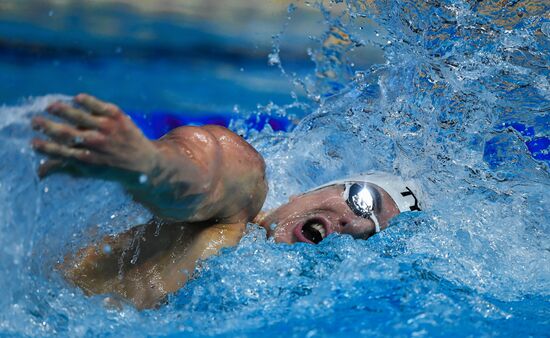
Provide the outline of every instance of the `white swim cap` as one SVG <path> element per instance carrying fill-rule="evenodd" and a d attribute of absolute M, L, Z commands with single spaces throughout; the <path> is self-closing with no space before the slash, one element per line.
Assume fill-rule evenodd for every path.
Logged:
<path fill-rule="evenodd" d="M 401 177 L 382 172 L 372 172 L 370 173 L 362 174 L 343 179 L 333 181 L 310 190 L 311 191 L 318 190 L 332 185 L 343 184 L 347 182 L 362 182 L 375 184 L 387 192 L 396 204 L 400 212 L 411 211 L 421 211 L 422 205 L 419 199 L 421 193 L 418 184 L 412 180 L 404 181 Z"/>

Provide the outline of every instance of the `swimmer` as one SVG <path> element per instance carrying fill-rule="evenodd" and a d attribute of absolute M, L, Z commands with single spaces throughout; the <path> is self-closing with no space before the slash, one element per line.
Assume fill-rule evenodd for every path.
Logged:
<path fill-rule="evenodd" d="M 58 171 L 68 171 L 75 174 L 117 181 L 140 203 L 149 209 L 155 217 L 146 224 L 137 225 L 125 232 L 104 238 L 100 241 L 66 256 L 60 268 L 66 278 L 88 294 L 104 294 L 133 303 L 138 309 L 155 308 L 170 294 L 178 290 L 191 278 L 197 263 L 217 253 L 222 248 L 236 245 L 244 234 L 247 222 L 259 223 L 276 242 L 317 244 L 332 233 L 348 234 L 356 238 L 365 239 L 388 227 L 390 220 L 401 212 L 420 210 L 415 184 L 387 174 L 374 173 L 328 183 L 298 196 L 291 197 L 289 202 L 272 211 L 260 212 L 267 194 L 264 160 L 260 154 L 241 137 L 220 126 L 178 127 L 156 141 L 148 140 L 131 119 L 116 106 L 85 94 L 79 94 L 74 99 L 75 106 L 56 101 L 46 109 L 64 122 L 58 122 L 42 117 L 33 118 L 32 127 L 48 137 L 32 139 L 32 147 L 49 158 L 37 169 L 41 178 Z"/>

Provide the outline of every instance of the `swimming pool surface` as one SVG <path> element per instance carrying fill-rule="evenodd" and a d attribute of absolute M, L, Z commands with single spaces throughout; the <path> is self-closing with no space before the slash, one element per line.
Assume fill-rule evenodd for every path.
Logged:
<path fill-rule="evenodd" d="M 10 49 L 0 56 L 0 103 L 0 156 L 0 286 L 0 334 L 8 336 L 291 336 L 300 337 L 399 336 L 547 336 L 550 331 L 550 267 L 549 76 L 550 25 L 547 1 L 479 2 L 448 0 L 433 2 L 405 1 L 346 1 L 318 8 L 328 28 L 311 56 L 316 62 L 288 61 L 284 76 L 279 68 L 265 65 L 277 55 L 262 60 L 219 58 L 185 61 L 99 57 L 89 61 L 63 54 L 37 60 L 20 50 Z M 265 210 L 286 202 L 290 196 L 336 178 L 368 170 L 382 170 L 417 179 L 423 188 L 424 211 L 399 215 L 388 229 L 366 241 L 333 235 L 318 245 L 282 245 L 265 238 L 265 232 L 252 224 L 239 244 L 200 264 L 192 280 L 158 309 L 139 312 L 127 305 L 120 311 L 104 306 L 104 296 L 85 297 L 80 290 L 66 284 L 54 267 L 65 255 L 106 234 L 112 234 L 144 221 L 151 215 L 134 202 L 114 183 L 58 175 L 39 182 L 34 171 L 41 158 L 30 150 L 28 140 L 34 135 L 29 126 L 30 117 L 42 113 L 48 103 L 83 90 L 120 104 L 152 139 L 180 124 L 216 123 L 226 125 L 247 138 L 265 157 L 270 188 Z M 363 43 L 384 50 L 385 62 L 364 68 L 352 67 L 346 55 Z M 362 26 L 366 16 L 378 24 L 378 37 L 365 35 Z M 289 7 L 290 18 L 302 9 Z"/>

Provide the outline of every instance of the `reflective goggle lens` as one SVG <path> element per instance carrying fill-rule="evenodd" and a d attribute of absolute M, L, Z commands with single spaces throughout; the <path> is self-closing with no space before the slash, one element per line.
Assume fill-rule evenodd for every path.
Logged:
<path fill-rule="evenodd" d="M 375 207 L 375 199 L 371 190 L 374 189 L 366 184 L 352 183 L 346 183 L 345 187 L 344 198 L 346 202 L 352 211 L 358 216 L 364 218 L 370 219 L 375 223 L 376 232 L 380 231 L 379 221 L 374 213 Z"/>

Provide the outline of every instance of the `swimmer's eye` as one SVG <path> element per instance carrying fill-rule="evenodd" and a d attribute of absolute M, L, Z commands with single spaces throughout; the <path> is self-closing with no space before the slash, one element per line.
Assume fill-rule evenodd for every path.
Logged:
<path fill-rule="evenodd" d="M 343 197 L 350 208 L 354 213 L 356 215 L 363 218 L 371 219 L 375 226 L 376 232 L 380 231 L 379 221 L 374 212 L 376 209 L 375 201 L 377 201 L 376 194 L 368 184 L 363 183 L 363 184 L 351 182 L 347 182 L 345 185 L 345 189 Z"/>

